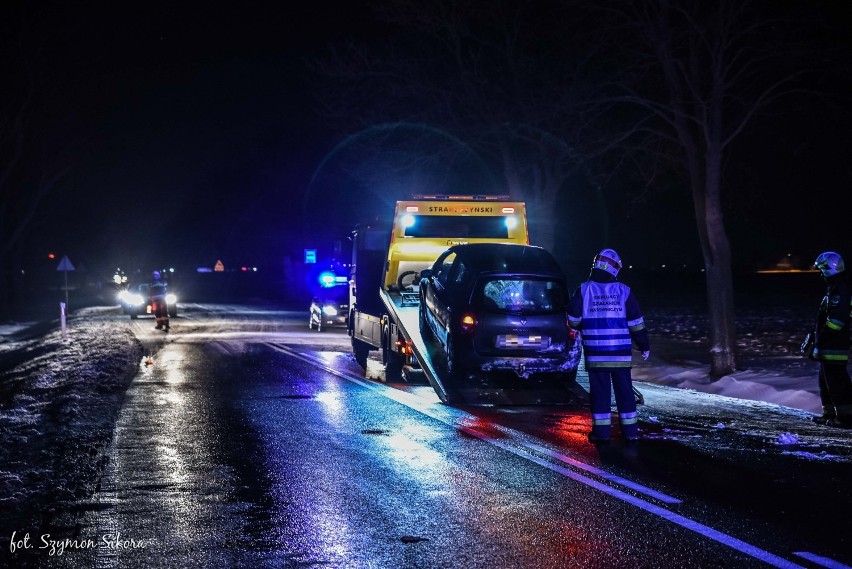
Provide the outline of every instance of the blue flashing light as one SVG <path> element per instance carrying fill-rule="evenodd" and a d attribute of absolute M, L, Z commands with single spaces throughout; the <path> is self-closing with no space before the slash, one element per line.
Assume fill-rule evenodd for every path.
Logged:
<path fill-rule="evenodd" d="M 320 274 L 318 278 L 320 285 L 327 288 L 334 286 L 337 278 L 333 272 L 325 271 Z"/>

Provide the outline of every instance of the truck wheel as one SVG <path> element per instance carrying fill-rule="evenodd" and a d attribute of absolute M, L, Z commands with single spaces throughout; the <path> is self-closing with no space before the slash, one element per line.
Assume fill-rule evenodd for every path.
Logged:
<path fill-rule="evenodd" d="M 352 346 L 354 358 L 359 365 L 366 371 L 369 352 L 369 345 L 352 337 Z"/>
<path fill-rule="evenodd" d="M 390 381 L 397 382 L 402 380 L 402 370 L 404 363 L 404 358 L 398 353 L 385 348 L 384 360 L 385 372 L 385 381 Z"/>
<path fill-rule="evenodd" d="M 138 317 L 135 313 L 131 313 L 130 316 L 130 317 L 132 320 L 136 320 Z"/>
<path fill-rule="evenodd" d="M 397 382 L 402 380 L 402 368 L 404 364 L 404 358 L 399 353 L 392 350 L 390 346 L 392 341 L 390 337 L 390 331 L 388 326 L 383 327 L 382 350 L 382 359 L 385 371 L 384 380 Z"/>

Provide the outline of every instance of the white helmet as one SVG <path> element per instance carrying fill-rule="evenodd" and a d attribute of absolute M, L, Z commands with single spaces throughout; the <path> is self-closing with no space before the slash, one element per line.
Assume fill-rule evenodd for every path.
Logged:
<path fill-rule="evenodd" d="M 618 254 L 613 249 L 603 249 L 594 259 L 592 268 L 605 271 L 613 276 L 617 276 L 622 266 L 621 260 Z"/>
<path fill-rule="evenodd" d="M 843 272 L 845 268 L 844 262 L 841 256 L 835 252 L 828 251 L 820 254 L 814 263 L 814 267 L 820 270 L 823 276 L 826 277 L 832 276 Z"/>

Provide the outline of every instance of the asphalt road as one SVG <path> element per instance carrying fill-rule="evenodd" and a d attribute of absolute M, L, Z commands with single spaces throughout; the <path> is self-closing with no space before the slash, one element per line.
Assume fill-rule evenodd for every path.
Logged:
<path fill-rule="evenodd" d="M 428 386 L 383 383 L 378 361 L 371 361 L 366 377 L 350 356 L 344 331 L 309 332 L 306 314 L 214 305 L 189 305 L 167 335 L 154 330 L 152 320 L 136 320 L 133 328 L 151 356 L 129 387 L 115 430 L 106 472 L 94 499 L 77 505 L 79 523 L 73 535 L 37 557 L 38 565 L 53 567 L 682 567 L 818 567 L 830 562 L 852 564 L 846 523 L 825 523 L 850 508 L 850 461 L 814 461 L 776 448 L 771 439 L 794 419 L 745 402 L 721 401 L 649 385 L 640 386 L 647 399 L 639 414 L 644 437 L 637 445 L 591 446 L 586 440 L 590 413 L 581 405 L 451 407 L 441 404 Z M 714 429 L 721 422 L 737 428 Z"/>

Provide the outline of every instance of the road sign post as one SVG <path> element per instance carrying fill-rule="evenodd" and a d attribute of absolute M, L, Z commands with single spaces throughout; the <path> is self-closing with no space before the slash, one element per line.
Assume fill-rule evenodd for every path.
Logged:
<path fill-rule="evenodd" d="M 73 265 L 67 255 L 64 255 L 57 268 L 57 271 L 61 271 L 64 272 L 64 277 L 65 303 L 65 307 L 69 306 L 68 305 L 68 271 L 74 271 L 75 269 Z"/>

